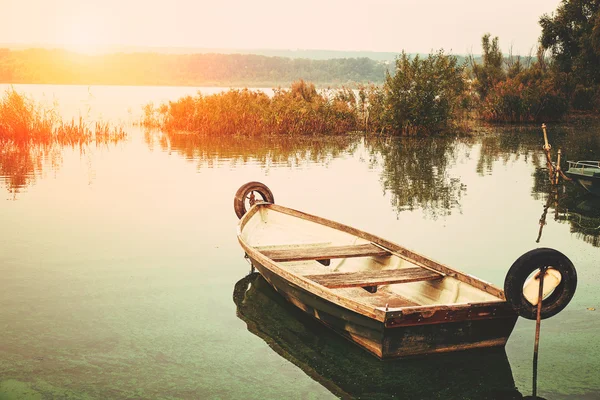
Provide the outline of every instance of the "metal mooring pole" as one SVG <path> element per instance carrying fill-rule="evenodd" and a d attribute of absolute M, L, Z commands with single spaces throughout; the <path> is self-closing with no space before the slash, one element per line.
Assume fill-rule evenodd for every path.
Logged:
<path fill-rule="evenodd" d="M 540 270 L 540 281 L 539 288 L 537 309 L 536 324 L 536 328 L 534 349 L 533 368 L 533 399 L 537 398 L 537 376 L 538 356 L 539 342 L 541 323 L 541 314 L 543 295 L 543 282 L 547 267 L 543 266 Z"/>

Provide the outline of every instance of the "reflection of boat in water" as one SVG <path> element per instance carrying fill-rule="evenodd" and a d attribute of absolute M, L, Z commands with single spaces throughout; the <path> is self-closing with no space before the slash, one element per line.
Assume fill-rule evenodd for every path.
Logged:
<path fill-rule="evenodd" d="M 585 189 L 589 192 L 597 196 L 600 196 L 600 161 L 580 161 L 574 162 L 568 161 L 569 167 L 565 174 L 577 182 Z"/>
<path fill-rule="evenodd" d="M 585 241 L 590 243 L 596 247 L 600 246 L 600 197 L 589 194 L 585 196 L 576 198 L 572 200 L 566 199 L 563 204 L 560 211 L 556 213 L 556 219 L 560 221 L 569 221 L 571 228 L 571 232 L 576 234 Z"/>
<path fill-rule="evenodd" d="M 389 398 L 393 395 L 400 398 L 415 399 L 443 398 L 448 399 L 522 399 L 521 394 L 516 390 L 510 366 L 504 349 L 500 348 L 471 350 L 466 352 L 441 354 L 426 358 L 398 360 L 393 362 L 381 362 L 354 346 L 303 313 L 277 294 L 261 275 L 253 273 L 236 283 L 233 295 L 238 317 L 246 323 L 249 331 L 263 339 L 274 351 L 303 370 L 308 375 L 337 396 L 344 398 Z"/>

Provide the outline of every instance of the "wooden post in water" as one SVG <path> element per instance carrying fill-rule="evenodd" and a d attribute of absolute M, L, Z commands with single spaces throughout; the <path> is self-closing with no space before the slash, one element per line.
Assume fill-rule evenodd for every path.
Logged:
<path fill-rule="evenodd" d="M 551 158 L 551 152 L 550 154 L 551 145 L 549 144 L 547 134 L 545 122 L 543 125 L 542 123 L 542 127 L 544 138 L 544 144 L 543 149 L 546 155 L 549 174 L 549 178 L 551 183 L 554 183 L 555 177 L 555 172 L 553 164 Z"/>
<path fill-rule="evenodd" d="M 561 170 L 560 164 L 561 156 L 561 149 L 558 150 L 556 169 L 555 178 L 555 185 L 558 185 L 559 181 L 560 174 Z"/>
<path fill-rule="evenodd" d="M 544 141 L 545 143 L 543 148 L 547 153 L 551 148 L 551 146 L 549 145 L 547 136 L 546 127 L 545 123 L 543 123 L 541 127 L 542 127 L 543 132 L 544 136 Z"/>
<path fill-rule="evenodd" d="M 534 399 L 537 398 L 537 376 L 538 356 L 539 342 L 541 323 L 541 314 L 543 295 L 543 282 L 547 267 L 543 266 L 540 270 L 540 280 L 538 296 L 537 312 L 536 321 L 536 328 L 534 348 L 533 369 L 533 386 L 532 393 Z"/>

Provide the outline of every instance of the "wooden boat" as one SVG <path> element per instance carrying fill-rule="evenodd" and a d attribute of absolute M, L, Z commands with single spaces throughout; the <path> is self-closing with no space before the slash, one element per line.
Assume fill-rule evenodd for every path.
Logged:
<path fill-rule="evenodd" d="M 518 300 L 510 304 L 506 300 L 503 290 L 489 283 L 446 266 L 382 238 L 339 223 L 275 204 L 271 191 L 261 183 L 250 182 L 239 189 L 235 196 L 234 207 L 239 219 L 237 238 L 254 268 L 288 301 L 345 337 L 382 359 L 448 352 L 478 348 L 501 347 L 506 344 L 518 317 L 517 311 L 522 310 L 530 318 L 537 306 L 527 302 L 515 308 L 515 304 L 526 301 L 521 293 L 525 279 L 539 267 L 527 257 L 524 271 L 523 262 L 517 263 L 520 270 L 519 279 L 510 279 L 511 294 L 518 287 Z M 574 290 L 569 283 L 572 276 L 566 276 L 552 295 L 553 301 L 571 296 Z M 561 304 L 550 309 L 552 316 L 567 304 Z M 545 265 L 566 264 L 561 261 Z M 263 198 L 258 202 L 255 193 Z"/>
<path fill-rule="evenodd" d="M 600 196 L 600 161 L 576 161 L 578 162 L 568 161 L 569 168 L 566 172 L 567 176 L 579 183 L 585 190 L 597 196 Z"/>
<path fill-rule="evenodd" d="M 337 397 L 345 399 L 355 398 L 384 399 L 395 397 L 410 399 L 426 399 L 443 397 L 449 399 L 521 399 L 522 395 L 516 388 L 508 358 L 504 348 L 479 349 L 462 352 L 446 353 L 424 358 L 417 357 L 393 362 L 381 362 L 345 340 L 296 308 L 279 295 L 261 275 L 255 272 L 239 280 L 233 289 L 233 300 L 236 306 L 236 315 L 246 324 L 248 331 L 260 338 L 276 353 L 295 365 Z"/>

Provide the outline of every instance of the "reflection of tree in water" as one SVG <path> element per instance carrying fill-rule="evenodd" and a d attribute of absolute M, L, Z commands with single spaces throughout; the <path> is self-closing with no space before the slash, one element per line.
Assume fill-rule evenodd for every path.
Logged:
<path fill-rule="evenodd" d="M 390 191 L 392 198 L 392 203 L 398 212 L 420 208 L 433 218 L 450 214 L 452 209 L 460 207 L 460 200 L 466 191 L 466 187 L 457 176 L 451 176 L 448 171 L 449 167 L 455 164 L 460 147 L 464 148 L 464 142 L 453 139 L 443 138 L 382 138 L 378 137 L 365 140 L 369 150 L 382 165 L 382 181 L 385 192 Z"/>
<path fill-rule="evenodd" d="M 171 133 L 167 134 L 155 131 L 147 131 L 144 138 L 151 149 L 157 146 L 164 151 L 175 152 L 188 159 L 197 161 L 199 167 L 204 165 L 210 167 L 223 161 L 227 161 L 232 164 L 253 162 L 257 162 L 264 166 L 273 164 L 296 165 L 306 161 L 323 163 L 331 160 L 344 153 L 350 153 L 354 151 L 360 141 L 360 136 L 354 135 L 276 136 L 260 136 L 252 137 L 242 136 L 236 137 L 214 136 L 179 133 Z"/>
<path fill-rule="evenodd" d="M 509 162 L 514 162 L 522 160 L 526 163 L 531 161 L 536 166 L 542 165 L 545 160 L 543 153 L 541 151 L 543 143 L 543 138 L 539 127 L 528 126 L 524 127 L 505 127 L 495 128 L 493 134 L 482 136 L 479 141 L 480 143 L 480 152 L 477 164 L 477 173 L 481 175 L 491 174 L 495 162 L 500 161 L 506 166 Z"/>
<path fill-rule="evenodd" d="M 60 165 L 62 158 L 60 146 L 46 143 L 42 144 L 16 143 L 12 141 L 4 141 L 0 140 L 0 179 L 8 190 L 14 196 L 26 187 L 33 184 L 46 165 L 55 168 Z"/>

